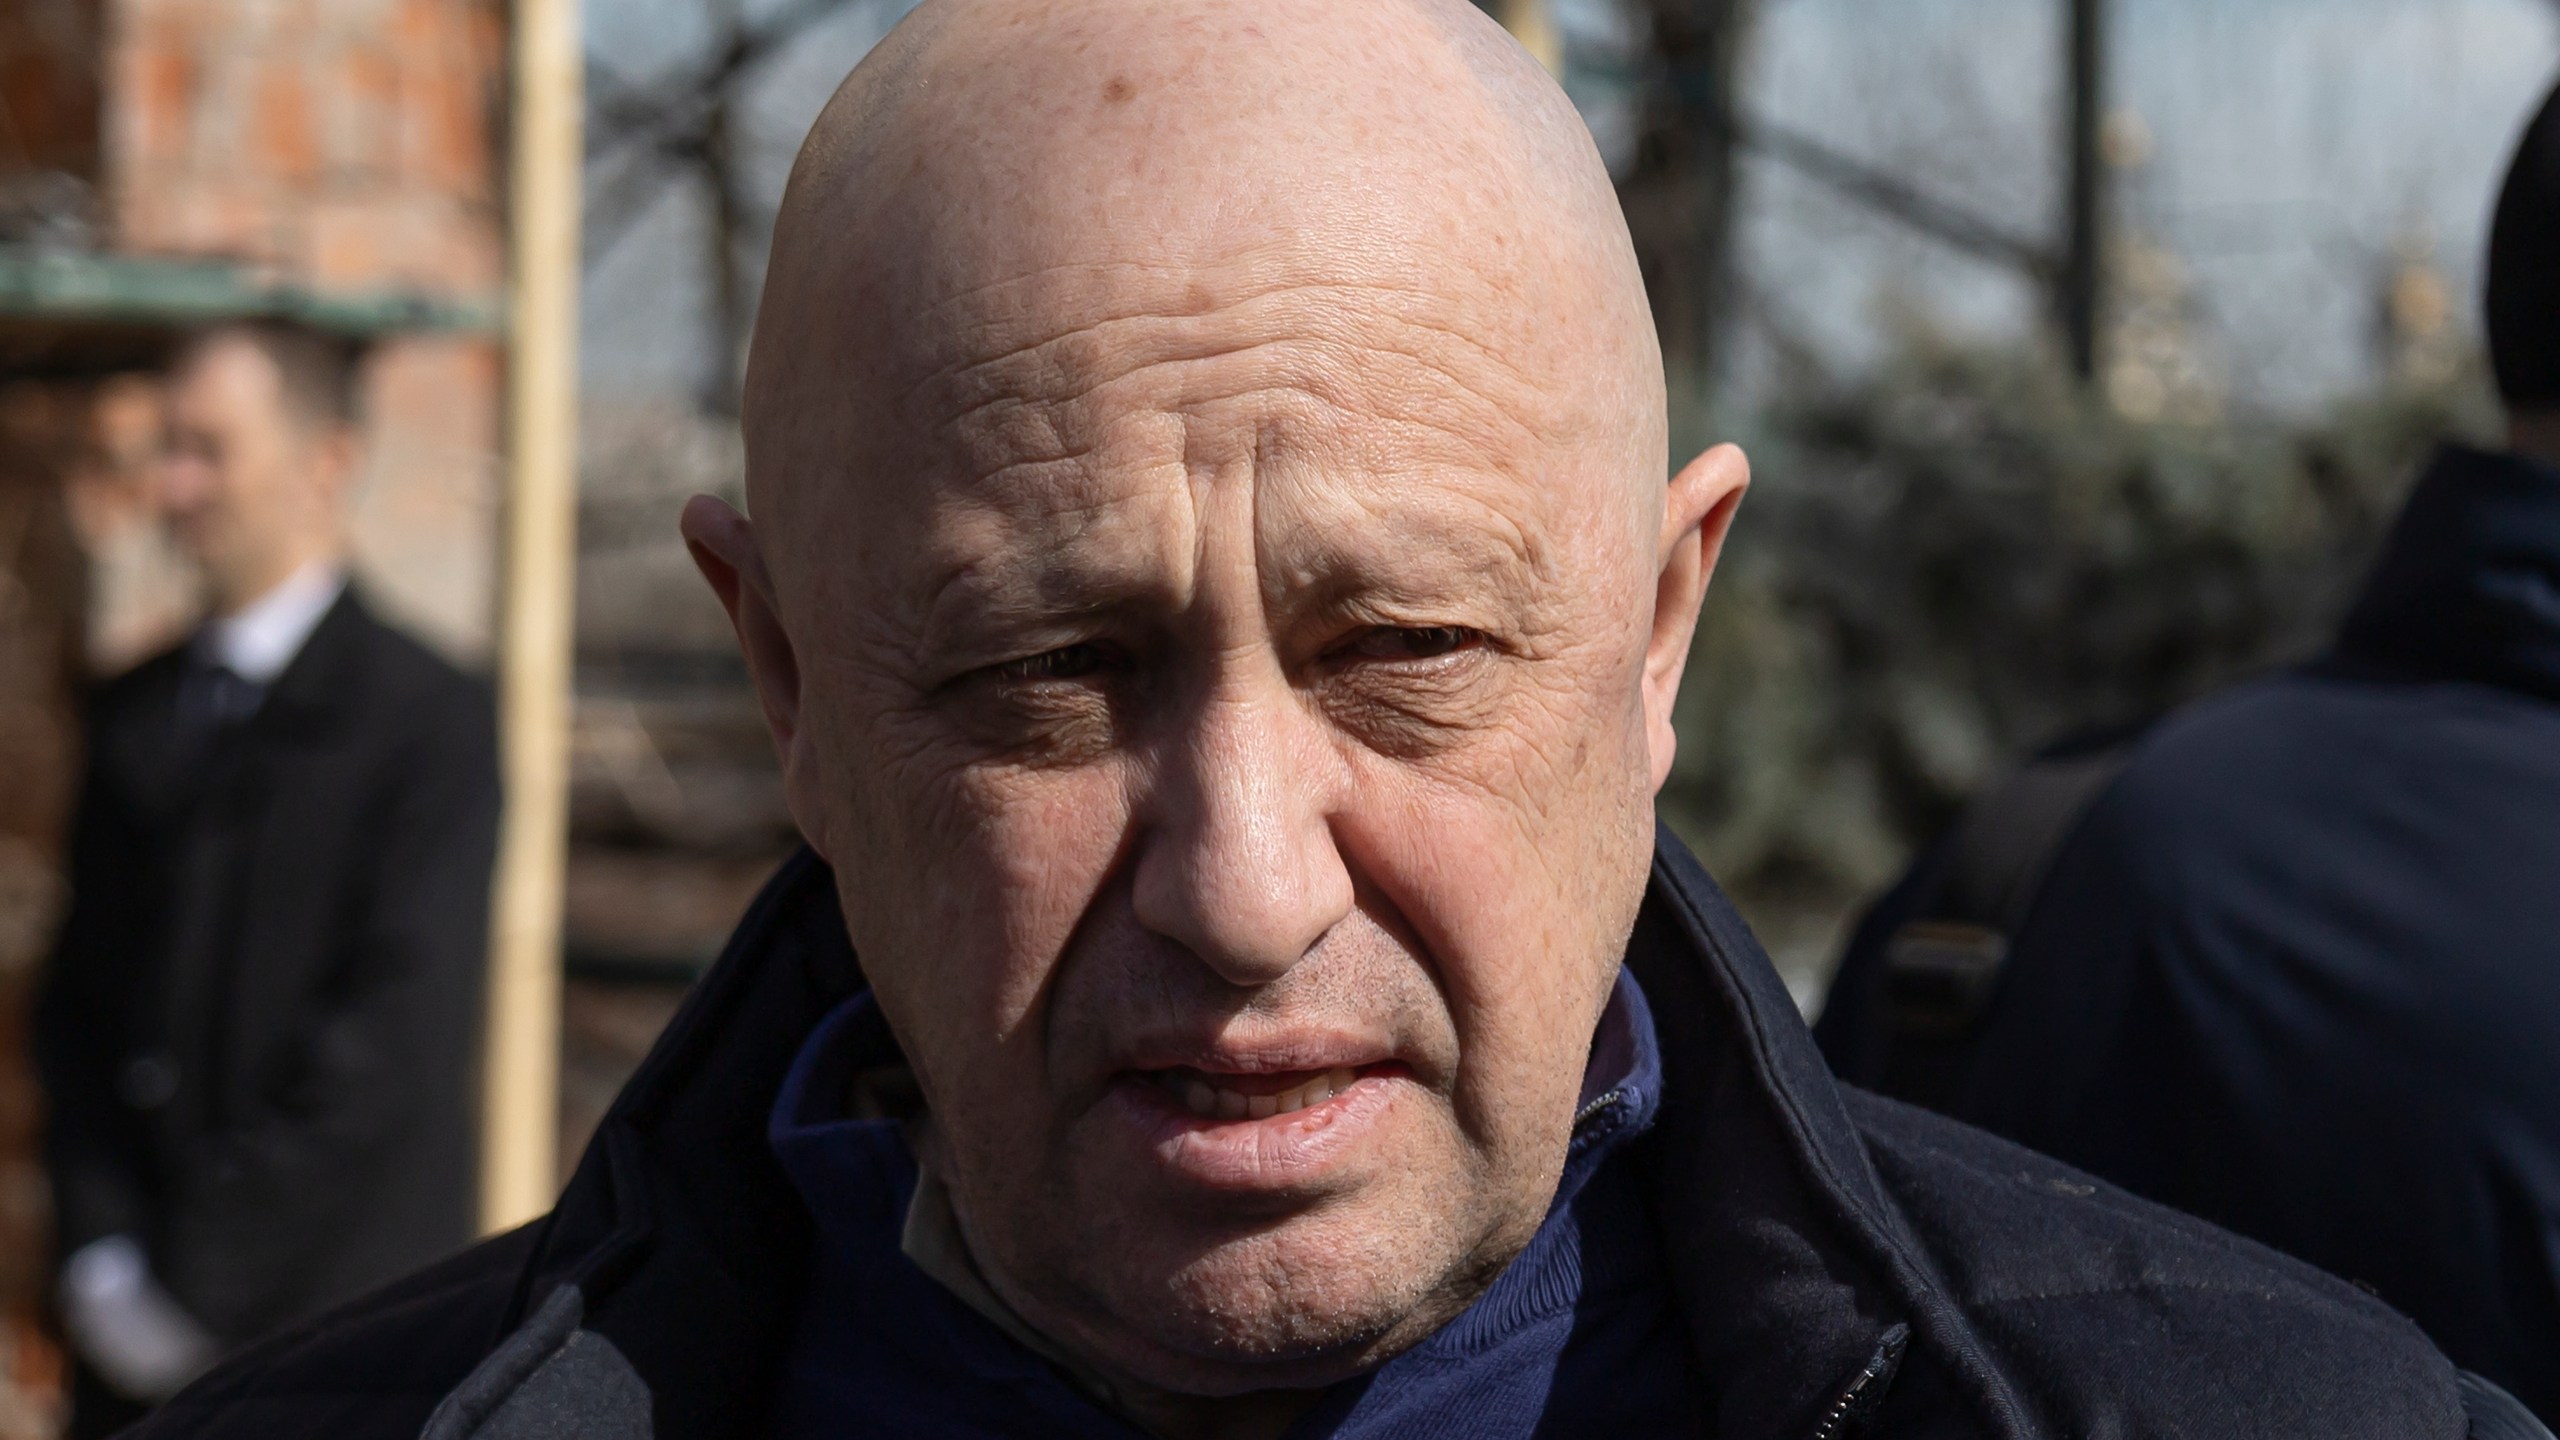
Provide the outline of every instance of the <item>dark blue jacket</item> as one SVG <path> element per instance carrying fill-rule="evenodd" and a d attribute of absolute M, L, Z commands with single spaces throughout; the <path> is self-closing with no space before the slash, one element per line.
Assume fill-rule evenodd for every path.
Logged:
<path fill-rule="evenodd" d="M 1656 1126 L 1620 1156 L 1641 1174 L 1715 1436 L 1752 1440 L 2206 1437 L 2426 1440 L 2502 1437 L 2441 1355 L 2404 1319 L 2361 1290 L 1966 1127 L 1835 1085 L 1769 962 L 1696 862 L 1665 833 L 1628 956 L 1655 1014 L 1665 1087 Z M 767 1113 L 803 1039 L 861 982 L 828 870 L 806 855 L 780 873 L 611 1112 L 551 1217 L 254 1350 L 197 1384 L 136 1433 L 146 1438 L 689 1440 L 761 1434 L 812 1263 L 812 1224 L 765 1138 Z"/>
<path fill-rule="evenodd" d="M 2333 652 L 2313 664 L 2223 693 L 2156 726 L 2064 846 L 2019 932 L 1951 1113 L 2353 1279 L 2417 1319 L 2457 1363 L 2501 1383 L 2548 1420 L 2560 1416 L 2560 469 L 2448 448 L 2417 487 Z M 1841 1007 L 1822 1022 L 1823 1045 L 1845 1076 L 1867 1079 L 1879 1019 L 1863 994 L 1893 918 L 1880 915 L 1843 971 Z"/>

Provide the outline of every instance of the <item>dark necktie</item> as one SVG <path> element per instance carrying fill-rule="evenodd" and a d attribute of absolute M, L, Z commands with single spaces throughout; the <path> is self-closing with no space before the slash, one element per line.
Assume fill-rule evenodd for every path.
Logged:
<path fill-rule="evenodd" d="M 208 739 L 226 734 L 256 711 L 265 696 L 265 687 L 249 680 L 220 663 L 200 661 L 191 665 L 180 689 L 180 716 L 189 729 Z"/>

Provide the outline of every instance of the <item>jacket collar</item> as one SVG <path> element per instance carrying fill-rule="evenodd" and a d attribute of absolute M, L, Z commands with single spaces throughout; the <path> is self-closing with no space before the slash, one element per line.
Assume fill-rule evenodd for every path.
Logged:
<path fill-rule="evenodd" d="M 1736 912 L 1666 829 L 1627 957 L 1651 1004 L 1661 1041 L 1665 1093 L 1655 1129 L 1628 1152 L 1654 1192 L 1668 1260 L 1721 1434 L 1815 1436 L 1851 1387 L 1887 1384 L 1905 1335 L 1932 1351 L 1940 1373 L 1974 1397 L 1987 1434 L 2021 1434 L 2018 1411 L 1938 1284 L 1881 1183 L 1792 1002 Z M 806 851 L 783 866 L 603 1123 L 520 1277 L 510 1327 L 564 1282 L 584 1292 L 586 1323 L 620 1348 L 656 1395 L 657 1434 L 670 1439 L 752 1433 L 775 1382 L 775 1367 L 798 1311 L 813 1237 L 807 1216 L 765 1140 L 766 1116 L 807 1034 L 863 982 L 843 930 L 830 871 Z"/>
<path fill-rule="evenodd" d="M 304 739 L 333 730 L 357 706 L 368 635 L 379 627 L 352 584 L 343 585 L 268 690 L 265 699 L 247 722 L 251 735 L 278 738 Z"/>
<path fill-rule="evenodd" d="M 1935 1276 L 1900 1210 L 1887 1196 L 1833 1078 L 1776 971 L 1724 894 L 1668 827 L 1659 827 L 1651 882 L 1629 947 L 1628 962 L 1648 992 L 1663 1044 L 1665 1100 L 1650 1143 L 1656 1154 L 1654 1184 L 1667 1255 L 1704 1378 L 1714 1390 L 1715 1434 L 1781 1436 L 1828 1434 L 1820 1425 L 1863 1372 L 1870 1404 L 1900 1362 L 1904 1340 L 1931 1353 L 1942 1373 L 1971 1397 L 1986 1436 L 2025 1433 L 2023 1415 Z"/>
<path fill-rule="evenodd" d="M 2516 456 L 2448 445 L 2441 448 L 2410 498 L 2341 634 L 2339 654 L 2433 678 L 2472 681 L 2560 700 L 2560 469 Z"/>

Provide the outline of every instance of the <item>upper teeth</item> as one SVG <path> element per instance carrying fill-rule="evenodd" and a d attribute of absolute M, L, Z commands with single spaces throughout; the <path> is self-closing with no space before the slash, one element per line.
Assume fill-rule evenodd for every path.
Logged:
<path fill-rule="evenodd" d="M 1213 1085 L 1195 1076 L 1168 1078 L 1172 1089 L 1190 1111 L 1198 1116 L 1228 1119 L 1264 1119 L 1301 1110 L 1320 1103 L 1354 1084 L 1358 1077 L 1353 1068 L 1336 1067 L 1294 1089 L 1274 1094 L 1250 1095 Z"/>

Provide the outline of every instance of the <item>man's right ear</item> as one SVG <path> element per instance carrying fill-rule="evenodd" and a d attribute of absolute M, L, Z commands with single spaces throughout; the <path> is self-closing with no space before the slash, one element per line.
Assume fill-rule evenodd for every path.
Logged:
<path fill-rule="evenodd" d="M 773 581 L 748 518 L 717 498 L 699 494 L 687 502 L 681 514 L 680 532 L 692 559 L 727 612 L 757 694 L 782 769 L 787 803 L 804 838 L 824 859 L 828 854 L 816 758 L 801 720 L 802 669 L 782 621 Z"/>

